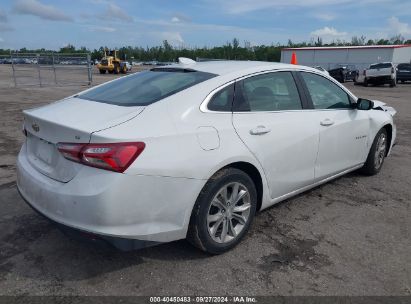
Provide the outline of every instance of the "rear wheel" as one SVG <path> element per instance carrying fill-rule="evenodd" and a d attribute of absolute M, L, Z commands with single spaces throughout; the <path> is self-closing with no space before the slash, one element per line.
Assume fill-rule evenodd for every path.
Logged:
<path fill-rule="evenodd" d="M 385 159 L 388 147 L 388 138 L 386 128 L 382 128 L 377 134 L 374 140 L 372 145 L 368 156 L 366 162 L 361 170 L 364 174 L 369 175 L 375 175 L 380 171 Z"/>
<path fill-rule="evenodd" d="M 99 70 L 100 74 L 105 74 L 106 72 L 106 70 L 101 70 L 103 69 Z"/>
<path fill-rule="evenodd" d="M 124 74 L 128 73 L 127 72 L 127 66 L 124 64 L 122 67 L 121 73 L 122 72 Z"/>
<path fill-rule="evenodd" d="M 202 190 L 196 202 L 191 216 L 189 229 L 187 238 L 190 243 L 204 251 L 214 254 L 219 254 L 229 250 L 238 244 L 247 232 L 253 219 L 256 210 L 257 200 L 257 194 L 255 186 L 250 177 L 242 171 L 234 168 L 227 168 L 216 173 L 207 183 Z"/>

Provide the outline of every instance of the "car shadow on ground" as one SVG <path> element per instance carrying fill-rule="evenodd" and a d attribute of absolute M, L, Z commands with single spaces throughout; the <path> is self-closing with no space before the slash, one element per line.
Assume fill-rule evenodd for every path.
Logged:
<path fill-rule="evenodd" d="M 102 242 L 88 241 L 73 238 L 60 231 L 57 226 L 28 207 L 20 197 L 13 182 L 0 188 L 1 202 L 4 209 L 0 214 L 0 281 L 7 275 L 14 273 L 20 276 L 46 280 L 57 275 L 60 280 L 82 280 L 100 276 L 106 273 L 120 270 L 145 263 L 145 259 L 152 259 L 169 261 L 204 259 L 211 256 L 193 247 L 185 239 L 138 250 L 125 252 L 116 249 Z M 2 214 L 4 210 L 8 210 L 6 214 Z"/>
<path fill-rule="evenodd" d="M 105 274 L 118 271 L 124 271 L 134 266 L 144 267 L 145 263 L 155 260 L 169 262 L 180 261 L 205 260 L 213 257 L 190 245 L 185 239 L 138 250 L 125 252 L 114 248 L 105 243 L 88 240 L 73 238 L 60 231 L 57 226 L 29 208 L 19 196 L 15 184 L 11 183 L 6 187 L 0 187 L 0 196 L 7 199 L 6 205 L 12 203 L 15 208 L 9 208 L 12 212 L 3 216 L 0 212 L 0 231 L 0 281 L 9 273 L 38 280 L 63 282 L 68 281 L 77 281 L 104 277 Z M 322 239 L 304 239 L 293 234 L 293 223 L 283 223 L 275 214 L 282 209 L 287 209 L 291 212 L 295 205 L 291 200 L 295 201 L 302 196 L 320 195 L 322 185 L 282 202 L 259 213 L 251 230 L 244 241 L 247 242 L 249 238 L 258 238 L 272 242 L 275 253 L 262 257 L 262 267 L 269 270 L 284 265 L 308 263 L 313 263 L 318 266 L 330 264 L 326 256 L 316 255 L 314 248 Z M 344 176 L 352 180 L 361 176 L 357 171 Z M 305 219 L 302 215 L 302 220 L 309 220 L 308 214 Z"/>

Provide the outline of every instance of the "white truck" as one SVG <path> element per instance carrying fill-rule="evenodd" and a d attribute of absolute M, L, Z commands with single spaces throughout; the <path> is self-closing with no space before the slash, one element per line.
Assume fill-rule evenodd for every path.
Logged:
<path fill-rule="evenodd" d="M 393 63 L 389 62 L 379 63 L 371 64 L 369 68 L 364 71 L 365 75 L 364 82 L 364 86 L 368 86 L 368 84 L 373 84 L 377 85 L 382 84 L 388 84 L 392 87 L 396 86 L 396 69 Z"/>

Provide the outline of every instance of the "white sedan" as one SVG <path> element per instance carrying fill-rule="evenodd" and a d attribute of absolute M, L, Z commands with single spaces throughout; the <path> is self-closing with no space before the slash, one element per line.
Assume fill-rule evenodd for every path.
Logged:
<path fill-rule="evenodd" d="M 40 108 L 24 111 L 24 131 L 26 138 L 18 157 L 18 189 L 29 205 L 52 221 L 110 242 L 118 248 L 127 250 L 185 238 L 200 249 L 215 254 L 221 253 L 237 245 L 250 228 L 255 213 L 283 200 L 357 169 L 369 175 L 378 174 L 396 139 L 396 127 L 392 120 L 396 110 L 380 102 L 358 98 L 335 80 L 317 69 L 301 66 L 262 62 L 217 61 L 197 63 L 188 59 L 181 59 L 179 64 L 157 68 L 117 79 Z"/>

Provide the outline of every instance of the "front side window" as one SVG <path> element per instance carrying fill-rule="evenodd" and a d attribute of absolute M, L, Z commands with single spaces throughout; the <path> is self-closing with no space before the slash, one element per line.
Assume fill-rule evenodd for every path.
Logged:
<path fill-rule="evenodd" d="M 154 70 L 144 72 L 136 73 L 130 76 L 121 78 L 115 81 L 108 83 L 79 95 L 79 98 L 121 106 L 145 106 L 160 100 L 216 76 L 215 74 L 208 73 L 190 70 L 178 69 L 152 69 Z"/>
<path fill-rule="evenodd" d="M 239 83 L 239 90 L 236 89 L 236 94 L 234 106 L 234 111 L 270 111 L 293 110 L 302 109 L 302 106 L 299 94 L 293 77 L 291 72 L 277 72 L 273 73 L 268 73 L 247 78 Z"/>
<path fill-rule="evenodd" d="M 351 108 L 350 98 L 346 92 L 334 83 L 324 77 L 311 73 L 300 72 L 303 78 L 307 87 L 309 94 L 313 103 L 314 109 L 342 109 Z"/>

